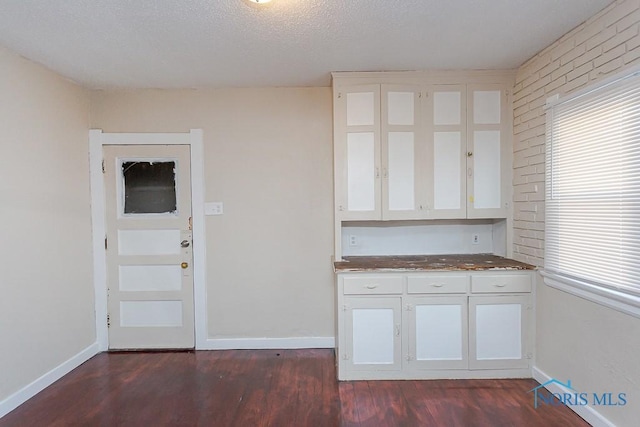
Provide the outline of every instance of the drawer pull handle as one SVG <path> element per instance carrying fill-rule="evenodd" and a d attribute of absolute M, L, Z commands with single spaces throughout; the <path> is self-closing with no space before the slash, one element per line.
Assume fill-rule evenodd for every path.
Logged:
<path fill-rule="evenodd" d="M 438 288 L 440 288 L 444 286 L 444 283 L 433 283 L 432 286 Z"/>
<path fill-rule="evenodd" d="M 502 288 L 506 286 L 506 284 L 502 283 L 498 284 L 495 284 L 496 287 Z"/>
<path fill-rule="evenodd" d="M 366 288 L 371 290 L 374 289 L 375 289 L 379 286 L 376 284 L 370 284 L 365 286 Z"/>

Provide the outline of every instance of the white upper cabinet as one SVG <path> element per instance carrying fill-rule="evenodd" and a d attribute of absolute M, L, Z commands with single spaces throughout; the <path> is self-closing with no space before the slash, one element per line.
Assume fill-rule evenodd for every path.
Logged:
<path fill-rule="evenodd" d="M 431 87 L 428 112 L 426 119 L 427 127 L 429 131 L 428 160 L 430 167 L 432 187 L 432 199 L 433 218 L 466 218 L 466 148 L 467 144 L 466 131 L 466 89 L 464 85 L 438 85 Z"/>
<path fill-rule="evenodd" d="M 382 121 L 381 125 L 382 149 L 382 219 L 415 219 L 422 218 L 425 202 L 422 197 L 424 193 L 424 162 L 420 161 L 425 151 L 424 139 L 421 133 L 421 94 L 419 86 L 393 85 L 381 85 L 382 106 Z"/>
<path fill-rule="evenodd" d="M 428 133 L 430 137 L 428 149 L 432 168 L 433 190 L 433 218 L 505 218 L 507 214 L 505 184 L 508 184 L 508 167 L 505 156 L 508 115 L 505 86 L 501 85 L 436 85 L 431 87 L 427 121 Z"/>
<path fill-rule="evenodd" d="M 501 76 L 505 83 L 470 83 L 461 75 L 456 84 L 433 84 L 425 78 L 423 82 L 398 78 L 380 78 L 381 84 L 357 84 L 355 79 L 334 86 L 334 104 L 336 220 L 385 220 L 507 218 L 510 177 L 510 121 L 508 93 L 509 82 Z"/>
<path fill-rule="evenodd" d="M 509 165 L 507 161 L 508 149 L 505 139 L 509 130 L 508 124 L 507 94 L 503 85 L 468 85 L 468 107 L 467 178 L 467 218 L 504 218 L 507 214 L 507 188 L 511 181 Z"/>
<path fill-rule="evenodd" d="M 418 219 L 424 203 L 419 197 L 419 192 L 424 186 L 418 168 L 420 154 L 424 151 L 423 140 L 420 136 L 420 112 L 421 108 L 419 87 L 392 85 L 356 85 L 343 88 L 336 93 L 334 115 L 335 137 L 336 212 L 338 218 L 344 220 Z"/>

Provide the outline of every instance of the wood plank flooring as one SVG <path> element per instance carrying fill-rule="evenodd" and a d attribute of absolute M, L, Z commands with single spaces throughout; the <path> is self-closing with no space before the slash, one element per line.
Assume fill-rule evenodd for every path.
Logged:
<path fill-rule="evenodd" d="M 333 350 L 306 350 L 248 350 L 148 353 L 103 353 L 96 356 L 0 420 L 0 427 L 19 426 L 272 426 L 280 427 L 363 426 L 381 427 L 386 426 L 589 426 L 565 406 L 545 406 L 534 410 L 531 389 L 539 384 L 533 380 L 466 380 L 337 382 Z"/>

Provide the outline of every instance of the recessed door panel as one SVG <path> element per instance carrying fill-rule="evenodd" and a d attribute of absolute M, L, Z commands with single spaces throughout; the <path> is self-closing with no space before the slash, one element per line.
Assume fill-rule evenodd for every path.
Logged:
<path fill-rule="evenodd" d="M 461 132 L 434 132 L 434 162 L 433 166 L 434 180 L 434 209 L 460 209 L 462 200 L 461 191 L 462 168 L 461 167 L 462 145 L 461 136 Z"/>
<path fill-rule="evenodd" d="M 388 132 L 388 198 L 389 210 L 411 210 L 415 209 L 415 173 L 414 169 L 415 161 L 414 154 L 415 150 L 414 145 L 414 132 Z"/>
<path fill-rule="evenodd" d="M 477 334 L 476 335 L 476 360 L 517 359 L 522 358 L 522 338 L 521 333 L 522 327 L 521 323 L 522 315 L 521 311 L 522 307 L 520 304 L 485 304 L 476 306 L 476 313 L 475 322 Z"/>
<path fill-rule="evenodd" d="M 137 291 L 180 291 L 182 283 L 182 270 L 180 266 L 176 265 L 119 265 L 119 290 L 133 292 Z"/>
<path fill-rule="evenodd" d="M 399 92 L 389 91 L 387 94 L 388 98 L 387 111 L 388 117 L 387 117 L 389 125 L 415 125 L 415 113 L 414 109 L 415 101 L 415 92 Z"/>
<path fill-rule="evenodd" d="M 462 345 L 462 325 L 460 321 L 462 308 L 460 305 L 421 305 L 416 307 L 416 334 L 419 338 L 416 344 L 416 360 L 463 360 Z"/>
<path fill-rule="evenodd" d="M 501 131 L 474 131 L 473 136 L 474 149 L 473 166 L 474 175 L 473 178 L 473 201 L 475 209 L 497 209 L 501 207 L 501 144 L 500 140 L 501 136 Z"/>
<path fill-rule="evenodd" d="M 434 115 L 433 120 L 434 125 L 460 125 L 462 120 L 461 115 L 461 91 L 440 91 L 434 93 L 434 104 L 433 111 Z"/>
<path fill-rule="evenodd" d="M 376 188 L 375 181 L 376 177 L 375 168 L 375 141 L 373 132 L 356 132 L 347 134 L 347 206 L 349 211 L 371 211 L 375 210 L 375 194 Z"/>
<path fill-rule="evenodd" d="M 374 308 L 369 309 L 353 309 L 353 364 L 394 364 L 394 314 L 392 309 L 388 308 Z"/>
<path fill-rule="evenodd" d="M 182 327 L 182 301 L 120 301 L 120 327 Z"/>
<path fill-rule="evenodd" d="M 120 255 L 159 255 L 180 254 L 180 229 L 174 230 L 118 230 L 118 251 Z"/>
<path fill-rule="evenodd" d="M 372 92 L 355 92 L 347 94 L 346 121 L 347 126 L 360 126 L 375 125 L 375 94 Z"/>
<path fill-rule="evenodd" d="M 501 91 L 497 90 L 491 91 L 484 91 L 478 90 L 473 92 L 473 124 L 501 124 Z"/>

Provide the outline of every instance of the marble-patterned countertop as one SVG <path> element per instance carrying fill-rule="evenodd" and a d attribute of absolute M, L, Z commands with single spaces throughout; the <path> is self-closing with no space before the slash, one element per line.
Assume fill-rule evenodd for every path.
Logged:
<path fill-rule="evenodd" d="M 345 256 L 342 261 L 334 261 L 335 272 L 393 271 L 469 271 L 492 270 L 534 270 L 534 266 L 514 260 L 491 254 L 446 254 L 442 255 L 409 255 L 387 256 Z"/>

